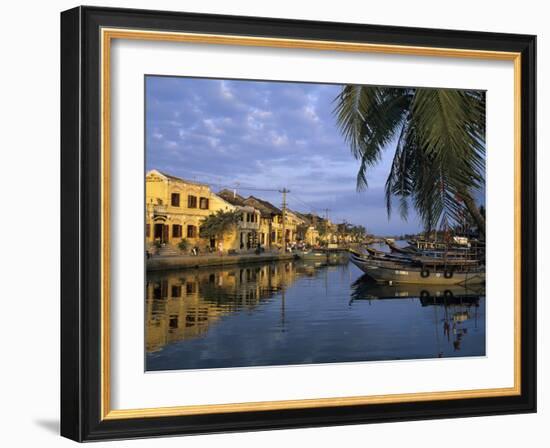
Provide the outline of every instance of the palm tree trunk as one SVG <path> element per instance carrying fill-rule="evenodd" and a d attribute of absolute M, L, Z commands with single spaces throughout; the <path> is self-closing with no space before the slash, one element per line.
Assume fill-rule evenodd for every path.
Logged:
<path fill-rule="evenodd" d="M 485 238 L 485 220 L 474 200 L 469 192 L 463 192 L 461 195 L 465 205 L 471 216 L 476 223 L 480 234 L 480 237 Z"/>

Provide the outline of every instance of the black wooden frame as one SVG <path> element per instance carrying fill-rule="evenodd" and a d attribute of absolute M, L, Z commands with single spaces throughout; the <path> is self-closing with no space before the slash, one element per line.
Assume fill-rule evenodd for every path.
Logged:
<path fill-rule="evenodd" d="M 61 13 L 61 362 L 61 435 L 78 441 L 300 427 L 536 412 L 536 130 L 536 36 L 320 22 L 89 7 L 79 7 Z M 101 217 L 100 186 L 100 27 L 177 31 L 284 38 L 342 41 L 517 52 L 521 52 L 521 210 L 521 396 L 444 400 L 423 402 L 361 405 L 275 411 L 261 411 L 100 421 L 100 291 L 100 231 Z"/>

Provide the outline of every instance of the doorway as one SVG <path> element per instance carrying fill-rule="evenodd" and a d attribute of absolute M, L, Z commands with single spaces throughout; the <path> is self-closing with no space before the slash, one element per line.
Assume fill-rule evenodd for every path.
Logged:
<path fill-rule="evenodd" d="M 166 243 L 168 238 L 168 226 L 161 223 L 155 223 L 154 226 L 154 240 L 160 240 L 161 243 Z"/>

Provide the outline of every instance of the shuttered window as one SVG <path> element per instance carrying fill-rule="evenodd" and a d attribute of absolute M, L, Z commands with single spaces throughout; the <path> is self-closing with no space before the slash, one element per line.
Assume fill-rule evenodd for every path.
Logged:
<path fill-rule="evenodd" d="M 180 205 L 180 194 L 178 193 L 172 193 L 171 196 L 171 205 L 174 207 L 179 207 Z"/>
<path fill-rule="evenodd" d="M 200 209 L 209 209 L 209 199 L 207 198 L 201 197 L 200 200 Z"/>
<path fill-rule="evenodd" d="M 197 227 L 193 225 L 188 225 L 187 228 L 187 238 L 196 238 L 197 236 Z"/>
<path fill-rule="evenodd" d="M 188 195 L 188 208 L 197 208 L 197 197 L 192 195 Z"/>
<path fill-rule="evenodd" d="M 180 238 L 182 235 L 182 226 L 178 224 L 174 224 L 172 227 L 172 237 L 175 238 Z"/>

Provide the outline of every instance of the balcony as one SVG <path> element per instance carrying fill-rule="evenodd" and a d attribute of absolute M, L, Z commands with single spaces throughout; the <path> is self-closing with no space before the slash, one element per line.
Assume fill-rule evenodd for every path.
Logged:
<path fill-rule="evenodd" d="M 238 224 L 239 229 L 246 230 L 257 230 L 261 227 L 260 226 L 259 222 L 253 222 L 239 221 Z"/>
<path fill-rule="evenodd" d="M 166 217 L 167 215 L 167 209 L 166 205 L 153 205 L 153 215 L 156 216 L 162 216 Z"/>

